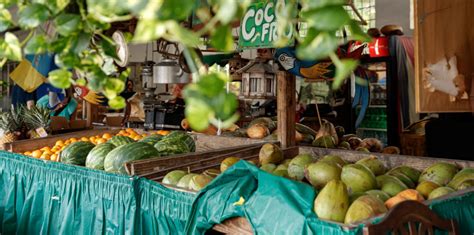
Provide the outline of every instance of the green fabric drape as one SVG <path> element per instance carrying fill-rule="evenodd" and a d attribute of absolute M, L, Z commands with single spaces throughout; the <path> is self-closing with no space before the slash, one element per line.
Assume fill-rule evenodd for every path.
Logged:
<path fill-rule="evenodd" d="M 47 161 L 38 160 L 11 153 L 0 151 L 0 233 L 5 234 L 171 234 L 182 233 L 195 195 L 170 190 L 157 183 L 144 179 L 112 174 L 80 167 Z"/>

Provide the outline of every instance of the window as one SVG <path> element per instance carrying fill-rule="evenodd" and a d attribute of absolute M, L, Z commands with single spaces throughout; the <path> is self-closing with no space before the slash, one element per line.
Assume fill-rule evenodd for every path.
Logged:
<path fill-rule="evenodd" d="M 362 25 L 362 28 L 366 31 L 370 28 L 374 28 L 376 25 L 376 11 L 375 4 L 376 0 L 352 0 L 354 7 L 355 7 L 362 17 L 367 23 L 367 25 Z M 359 18 L 352 8 L 350 6 L 346 6 L 346 9 L 353 19 L 359 20 Z"/>

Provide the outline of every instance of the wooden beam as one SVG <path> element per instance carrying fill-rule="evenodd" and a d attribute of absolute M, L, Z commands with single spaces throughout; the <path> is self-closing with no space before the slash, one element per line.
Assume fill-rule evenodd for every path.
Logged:
<path fill-rule="evenodd" d="M 278 126 L 278 137 L 282 147 L 287 148 L 296 145 L 295 136 L 295 123 L 296 101 L 296 89 L 295 76 L 288 73 L 284 71 L 278 71 L 277 74 L 277 104 Z"/>

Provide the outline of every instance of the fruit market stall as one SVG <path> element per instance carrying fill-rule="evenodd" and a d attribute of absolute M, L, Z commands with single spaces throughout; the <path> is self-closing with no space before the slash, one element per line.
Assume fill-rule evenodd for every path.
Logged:
<path fill-rule="evenodd" d="M 471 221 L 474 204 L 474 190 L 472 182 L 474 162 L 457 160 L 444 160 L 387 154 L 368 153 L 307 147 L 292 148 L 279 151 L 277 147 L 265 144 L 259 153 L 248 154 L 248 152 L 223 154 L 215 162 L 189 164 L 169 170 L 167 175 L 162 170 L 162 177 L 156 177 L 152 180 L 161 180 L 168 187 L 187 192 L 199 191 L 197 199 L 194 203 L 188 226 L 189 231 L 204 231 L 213 227 L 218 231 L 242 234 L 261 233 L 270 233 L 278 231 L 286 231 L 290 225 L 292 232 L 317 231 L 327 234 L 361 234 L 364 227 L 380 222 L 390 211 L 402 202 L 412 200 L 425 204 L 443 219 L 454 219 L 461 234 L 468 234 L 474 231 Z M 247 160 L 236 163 L 239 159 Z"/>

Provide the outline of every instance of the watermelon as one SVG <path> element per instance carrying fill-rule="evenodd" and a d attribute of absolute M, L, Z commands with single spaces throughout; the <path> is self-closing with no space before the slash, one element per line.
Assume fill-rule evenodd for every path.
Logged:
<path fill-rule="evenodd" d="M 190 152 L 188 146 L 183 142 L 179 141 L 175 142 L 163 141 L 158 141 L 154 146 L 158 151 L 159 152 L 159 156 L 166 156 L 178 154 L 186 153 Z"/>
<path fill-rule="evenodd" d="M 149 144 L 153 145 L 155 144 L 163 138 L 163 136 L 162 135 L 154 134 L 155 135 L 151 135 L 146 137 L 139 141 L 140 142 L 148 143 Z"/>
<path fill-rule="evenodd" d="M 140 142 L 134 142 L 136 143 L 131 143 L 120 146 L 109 152 L 106 156 L 104 162 L 104 168 L 106 172 L 116 173 L 127 174 L 124 164 L 127 162 L 149 158 L 159 156 L 158 151 L 151 145 L 146 143 Z"/>
<path fill-rule="evenodd" d="M 135 142 L 132 138 L 125 136 L 115 136 L 106 142 L 109 143 L 110 143 L 116 146 L 117 147 L 127 144 Z"/>
<path fill-rule="evenodd" d="M 110 143 L 105 143 L 97 145 L 89 152 L 87 156 L 85 166 L 92 169 L 103 170 L 104 170 L 104 161 L 107 154 L 115 148 L 115 145 L 114 145 Z"/>
<path fill-rule="evenodd" d="M 95 145 L 89 142 L 80 141 L 71 144 L 66 147 L 65 149 L 60 152 L 60 161 L 64 163 L 69 164 L 84 166 L 85 164 L 88 153 L 95 147 Z"/>
<path fill-rule="evenodd" d="M 195 152 L 196 148 L 196 145 L 194 140 L 192 136 L 183 131 L 173 131 L 168 135 L 163 138 L 162 141 L 170 143 L 183 142 L 187 147 L 189 149 L 188 152 Z"/>

